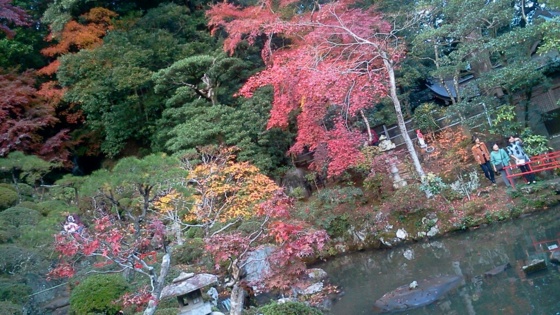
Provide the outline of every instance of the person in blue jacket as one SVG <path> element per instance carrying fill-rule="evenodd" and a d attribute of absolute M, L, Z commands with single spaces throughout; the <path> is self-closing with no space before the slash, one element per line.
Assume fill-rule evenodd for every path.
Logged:
<path fill-rule="evenodd" d="M 499 148 L 498 144 L 494 143 L 492 147 L 492 151 L 490 154 L 490 159 L 493 166 L 494 171 L 499 172 L 503 180 L 507 187 L 512 187 L 510 181 L 508 180 L 506 170 L 503 168 L 510 165 L 510 157 L 507 152 L 503 149 Z"/>

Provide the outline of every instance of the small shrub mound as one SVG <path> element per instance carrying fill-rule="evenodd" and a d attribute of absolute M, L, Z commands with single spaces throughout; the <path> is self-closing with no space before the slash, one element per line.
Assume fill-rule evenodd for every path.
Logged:
<path fill-rule="evenodd" d="M 12 281 L 5 279 L 0 279 L 0 301 L 8 301 L 17 304 L 23 304 L 28 301 L 28 297 L 32 292 L 32 288 L 24 284 Z"/>
<path fill-rule="evenodd" d="M 16 206 L 17 207 L 12 207 L 0 213 L 0 220 L 11 226 L 18 228 L 32 228 L 36 225 L 40 218 L 39 212 L 35 210 Z"/>
<path fill-rule="evenodd" d="M 119 298 L 127 290 L 128 285 L 124 278 L 120 275 L 115 275 L 104 274 L 100 275 L 94 275 L 87 278 L 72 290 L 70 301 L 71 314 L 115 314 L 119 311 L 121 307 L 113 302 Z"/>
<path fill-rule="evenodd" d="M 44 216 L 54 214 L 58 214 L 63 212 L 70 213 L 78 213 L 78 208 L 73 206 L 69 206 L 68 204 L 63 201 L 57 200 L 47 200 L 49 201 L 44 201 L 36 204 L 34 208 L 40 212 Z"/>
<path fill-rule="evenodd" d="M 0 301 L 0 315 L 21 315 L 23 314 L 23 310 L 22 306 L 13 303 L 8 301 Z"/>
<path fill-rule="evenodd" d="M 0 211 L 2 211 L 15 205 L 18 201 L 18 194 L 14 190 L 4 187 L 0 187 Z"/>
<path fill-rule="evenodd" d="M 258 310 L 264 315 L 320 315 L 324 314 L 320 311 L 305 304 L 298 302 L 288 302 L 280 304 L 276 303 L 265 305 Z"/>

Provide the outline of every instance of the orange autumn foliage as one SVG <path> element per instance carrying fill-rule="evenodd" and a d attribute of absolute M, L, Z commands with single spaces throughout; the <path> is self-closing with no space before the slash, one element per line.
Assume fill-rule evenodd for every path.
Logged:
<path fill-rule="evenodd" d="M 82 24 L 74 20 L 68 22 L 64 27 L 60 34 L 50 33 L 46 40 L 49 41 L 58 40 L 55 45 L 45 48 L 41 52 L 44 56 L 54 57 L 68 53 L 78 51 L 82 49 L 91 49 L 97 47 L 103 43 L 102 38 L 106 35 L 107 31 L 113 28 L 112 19 L 118 16 L 116 12 L 103 8 L 97 7 L 82 15 L 81 18 L 89 23 Z M 51 75 L 57 71 L 59 64 L 56 60 L 38 71 L 42 74 Z"/>
<path fill-rule="evenodd" d="M 247 162 L 236 162 L 233 149 L 220 149 L 220 157 L 205 161 L 192 169 L 189 174 L 188 181 L 197 183 L 196 188 L 197 194 L 194 195 L 194 205 L 191 212 L 185 219 L 189 221 L 205 222 L 216 221 L 222 222 L 240 217 L 248 217 L 254 215 L 258 204 L 272 197 L 279 188 L 273 180 L 260 173 L 259 169 Z"/>
<path fill-rule="evenodd" d="M 449 128 L 441 131 L 435 135 L 435 139 L 431 145 L 436 149 L 430 154 L 430 161 L 437 161 L 437 171 L 446 176 L 458 168 L 468 165 L 472 158 L 470 140 L 462 129 L 453 129 Z"/>

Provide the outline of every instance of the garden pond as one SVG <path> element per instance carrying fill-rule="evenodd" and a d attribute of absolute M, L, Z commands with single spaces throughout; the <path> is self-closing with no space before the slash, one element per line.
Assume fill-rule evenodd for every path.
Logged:
<path fill-rule="evenodd" d="M 376 314 L 373 307 L 376 300 L 399 287 L 435 277 L 461 275 L 465 281 L 435 302 L 428 305 L 399 312 L 398 314 L 438 314 L 469 315 L 518 314 L 543 315 L 560 314 L 560 274 L 558 266 L 550 261 L 551 251 L 560 250 L 560 205 L 527 217 L 481 227 L 475 230 L 454 233 L 441 237 L 399 246 L 393 249 L 358 252 L 335 258 L 317 266 L 325 270 L 329 274 L 331 283 L 339 287 L 341 294 L 333 304 L 330 314 L 341 315 Z M 548 269 L 526 275 L 522 268 L 535 259 L 544 259 Z M 491 276 L 485 274 L 499 266 L 512 266 Z"/>

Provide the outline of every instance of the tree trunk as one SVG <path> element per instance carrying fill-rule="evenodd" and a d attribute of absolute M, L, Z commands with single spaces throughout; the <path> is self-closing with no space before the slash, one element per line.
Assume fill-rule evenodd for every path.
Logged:
<path fill-rule="evenodd" d="M 175 235 L 178 247 L 184 244 L 181 227 L 178 221 L 174 221 L 172 225 L 172 228 L 173 232 Z M 179 218 L 175 218 L 175 220 L 179 220 Z"/>
<path fill-rule="evenodd" d="M 383 60 L 385 68 L 388 74 L 390 87 L 390 97 L 393 103 L 397 118 L 398 126 L 402 137 L 405 143 L 410 156 L 412 159 L 415 169 L 420 180 L 423 180 L 425 174 L 421 165 L 417 154 L 414 147 L 413 143 L 408 134 L 404 119 L 400 102 L 397 96 L 396 82 L 393 65 L 386 54 L 387 53 L 382 53 Z"/>
<path fill-rule="evenodd" d="M 231 306 L 230 311 L 230 315 L 241 315 L 242 313 L 244 302 L 246 292 L 245 291 L 240 285 L 238 281 L 237 280 L 233 286 L 230 298 Z"/>
<path fill-rule="evenodd" d="M 154 285 L 154 289 L 152 293 L 152 298 L 149 302 L 143 314 L 146 315 L 152 315 L 155 313 L 165 282 L 165 278 L 168 273 L 170 268 L 171 252 L 169 251 L 165 253 L 162 259 L 161 267 L 159 275 L 155 281 Z"/>
<path fill-rule="evenodd" d="M 361 116 L 364 121 L 365 125 L 366 124 L 368 136 L 368 140 L 366 146 L 368 145 L 372 145 L 373 140 L 373 136 L 370 125 L 367 119 L 367 118 L 364 113 L 363 110 L 360 110 L 360 112 Z"/>

